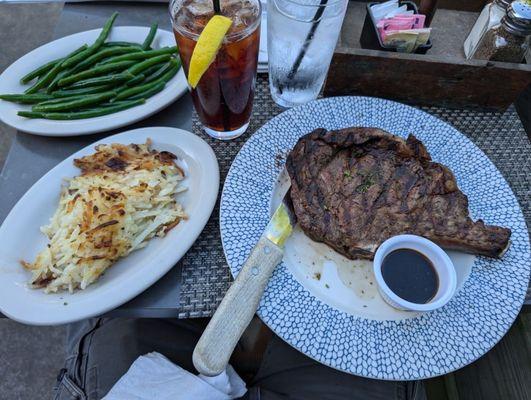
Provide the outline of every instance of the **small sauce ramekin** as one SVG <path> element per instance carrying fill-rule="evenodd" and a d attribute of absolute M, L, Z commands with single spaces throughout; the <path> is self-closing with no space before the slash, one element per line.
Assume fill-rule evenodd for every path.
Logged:
<path fill-rule="evenodd" d="M 392 237 L 381 244 L 376 252 L 374 259 L 373 266 L 374 273 L 380 294 L 387 303 L 393 307 L 401 310 L 426 312 L 437 309 L 445 305 L 452 298 L 456 291 L 457 279 L 454 265 L 446 253 L 437 245 L 428 239 L 414 235 L 405 234 Z M 439 283 L 438 289 L 434 297 L 427 303 L 422 304 L 414 303 L 404 300 L 392 291 L 383 279 L 381 267 L 383 261 L 387 255 L 393 251 L 399 249 L 411 249 L 421 253 L 429 259 L 438 275 Z"/>

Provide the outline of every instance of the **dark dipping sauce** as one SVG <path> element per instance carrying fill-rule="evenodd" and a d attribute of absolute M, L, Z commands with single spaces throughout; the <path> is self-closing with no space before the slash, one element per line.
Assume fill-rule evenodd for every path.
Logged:
<path fill-rule="evenodd" d="M 437 292 L 439 284 L 438 276 L 433 265 L 429 259 L 420 252 L 410 249 L 403 248 L 392 251 L 384 258 L 381 268 L 383 278 L 388 287 L 397 295 L 401 298 L 412 303 L 423 304 L 427 303 L 434 297 Z"/>

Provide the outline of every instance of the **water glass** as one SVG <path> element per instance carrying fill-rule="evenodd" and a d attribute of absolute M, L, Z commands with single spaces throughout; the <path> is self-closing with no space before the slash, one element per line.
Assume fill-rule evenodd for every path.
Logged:
<path fill-rule="evenodd" d="M 275 102 L 282 107 L 291 107 L 316 99 L 323 85 L 338 38 L 347 6 L 348 0 L 268 0 L 267 18 L 268 30 L 268 48 L 269 78 L 271 94 Z"/>

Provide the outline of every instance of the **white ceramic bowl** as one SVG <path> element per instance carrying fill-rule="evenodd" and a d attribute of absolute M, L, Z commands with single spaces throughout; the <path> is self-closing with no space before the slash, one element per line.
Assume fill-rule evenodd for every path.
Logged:
<path fill-rule="evenodd" d="M 373 265 L 375 278 L 381 295 L 385 301 L 393 307 L 401 310 L 426 312 L 434 310 L 443 306 L 452 298 L 455 292 L 457 279 L 454 265 L 446 253 L 438 245 L 427 239 L 419 236 L 406 234 L 392 237 L 382 243 L 376 252 Z M 435 269 L 439 279 L 439 285 L 437 293 L 430 302 L 423 304 L 413 303 L 403 299 L 393 292 L 385 282 L 383 278 L 381 269 L 382 263 L 386 256 L 391 252 L 395 250 L 404 248 L 418 251 L 427 257 L 432 263 Z"/>

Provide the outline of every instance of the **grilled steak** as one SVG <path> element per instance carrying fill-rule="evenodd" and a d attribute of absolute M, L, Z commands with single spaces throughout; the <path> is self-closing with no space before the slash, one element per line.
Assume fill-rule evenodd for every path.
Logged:
<path fill-rule="evenodd" d="M 351 259 L 372 259 L 378 246 L 391 236 L 408 233 L 423 236 L 446 248 L 493 257 L 501 256 L 509 244 L 510 230 L 502 227 L 485 225 L 480 219 L 476 223 L 469 218 L 467 197 L 459 190 L 452 172 L 445 166 L 431 161 L 430 156 L 423 144 L 412 135 L 405 140 L 379 129 L 358 127 L 332 131 L 318 129 L 300 139 L 288 156 L 286 166 L 291 179 L 291 196 L 296 214 L 303 230 L 313 240 L 326 243 L 338 252 Z"/>

